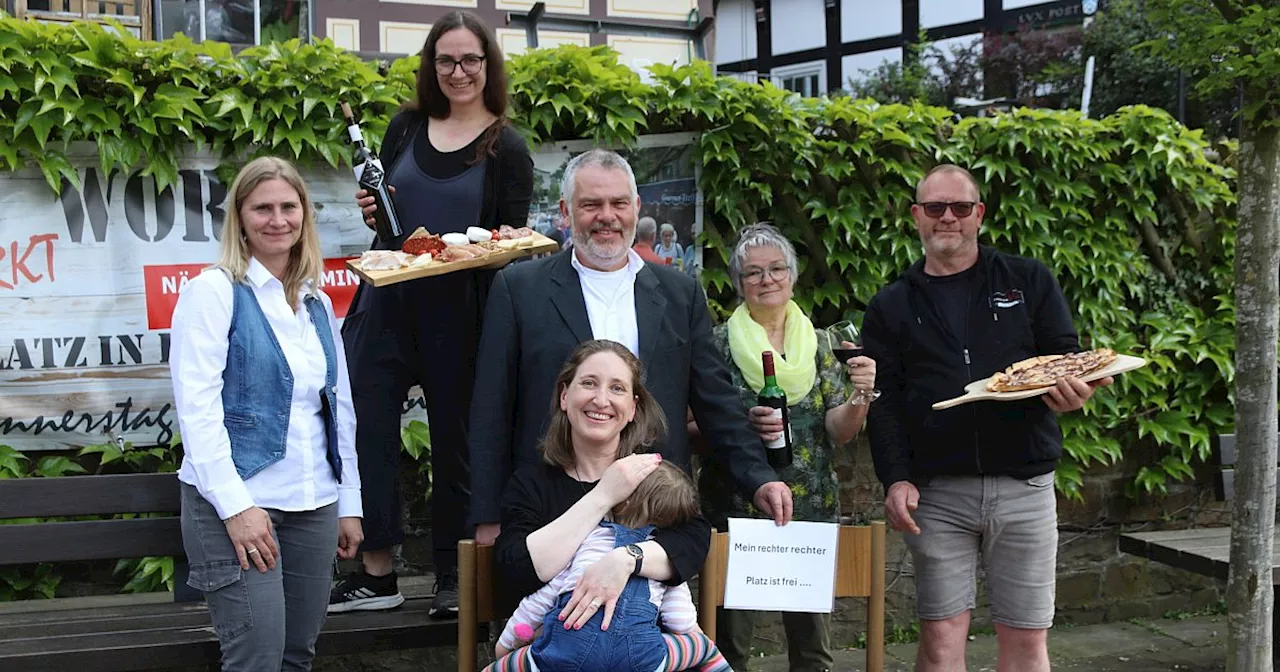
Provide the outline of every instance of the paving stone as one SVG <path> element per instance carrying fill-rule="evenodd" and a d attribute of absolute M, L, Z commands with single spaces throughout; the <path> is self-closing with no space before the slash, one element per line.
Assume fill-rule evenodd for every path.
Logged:
<path fill-rule="evenodd" d="M 1186 644 L 1196 647 L 1225 647 L 1227 632 L 1227 622 L 1225 616 L 1213 616 L 1211 617 L 1193 618 L 1184 620 L 1164 619 L 1152 622 L 1152 626 L 1158 629 L 1169 636 L 1177 639 Z"/>
<path fill-rule="evenodd" d="M 1225 616 L 1202 616 L 1185 619 L 1157 619 L 1142 623 L 1116 623 L 1054 628 L 1049 635 L 1050 656 L 1054 670 L 1076 670 L 1092 672 L 1222 672 L 1225 668 Z M 966 660 L 969 672 L 994 672 L 997 655 L 995 635 L 979 635 L 968 641 Z M 915 643 L 887 646 L 886 669 L 891 672 L 912 670 L 916 649 Z M 834 670 L 841 672 L 863 672 L 864 652 L 857 650 L 837 652 Z M 750 672 L 787 672 L 786 654 L 754 658 Z"/>

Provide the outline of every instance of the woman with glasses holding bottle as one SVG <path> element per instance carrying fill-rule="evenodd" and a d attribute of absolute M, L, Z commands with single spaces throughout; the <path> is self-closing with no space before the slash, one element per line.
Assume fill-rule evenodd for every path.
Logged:
<path fill-rule="evenodd" d="M 399 468 L 401 414 L 408 390 L 416 384 L 423 388 L 431 436 L 432 482 L 431 521 L 436 590 L 431 614 L 448 618 L 457 612 L 456 545 L 466 535 L 469 481 L 467 429 L 479 329 L 484 300 L 493 271 L 475 270 L 455 272 L 377 288 L 361 284 L 343 327 L 351 368 L 364 499 L 365 529 L 361 570 L 346 577 L 332 590 L 330 612 L 392 608 L 403 602 L 393 568 L 393 548 L 403 541 Z M 508 98 L 503 56 L 491 29 L 471 12 L 457 11 L 435 22 L 422 48 L 416 95 L 389 123 L 380 152 L 398 218 L 404 230 L 396 240 L 374 240 L 376 249 L 399 249 L 408 235 L 420 226 L 435 234 L 526 225 L 533 186 L 533 165 L 527 144 L 506 118 Z M 374 198 L 362 190 L 356 196 L 371 228 Z"/>
<path fill-rule="evenodd" d="M 875 362 L 865 356 L 852 356 L 858 345 L 857 331 L 845 322 L 845 329 L 818 330 L 792 299 L 797 270 L 796 252 L 790 242 L 773 225 L 757 224 L 743 228 L 730 257 L 730 276 L 742 301 L 727 321 L 714 329 L 717 346 L 727 361 L 753 426 L 767 446 L 790 441 L 791 464 L 775 468 L 794 493 L 794 521 L 839 522 L 839 485 L 835 469 L 835 450 L 851 441 L 864 424 L 870 399 L 874 398 Z M 819 672 L 833 668 L 829 634 L 829 614 L 789 613 L 782 614 L 791 672 Z M 726 529 L 728 517 L 761 517 L 760 513 L 732 488 L 727 466 L 712 455 L 704 459 L 699 478 L 704 514 L 720 530 Z M 717 616 L 718 632 L 717 643 L 732 669 L 746 672 L 758 612 L 719 609 Z M 757 397 L 767 381 L 761 356 L 771 352 L 775 382 L 786 394 L 788 427 L 773 409 L 760 404 Z M 835 353 L 844 350 L 844 359 Z"/>

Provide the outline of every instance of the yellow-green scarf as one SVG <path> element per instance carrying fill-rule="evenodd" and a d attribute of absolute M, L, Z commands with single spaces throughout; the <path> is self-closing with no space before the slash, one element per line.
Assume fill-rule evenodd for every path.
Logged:
<path fill-rule="evenodd" d="M 810 320 L 793 300 L 787 304 L 784 333 L 784 345 L 787 355 L 785 359 L 771 345 L 765 329 L 752 318 L 745 304 L 740 304 L 727 321 L 730 352 L 733 360 L 751 389 L 757 392 L 764 386 L 763 364 L 761 356 L 764 351 L 773 351 L 777 381 L 787 395 L 788 404 L 793 405 L 808 397 L 817 376 L 815 359 L 817 348 L 817 340 L 814 328 Z"/>

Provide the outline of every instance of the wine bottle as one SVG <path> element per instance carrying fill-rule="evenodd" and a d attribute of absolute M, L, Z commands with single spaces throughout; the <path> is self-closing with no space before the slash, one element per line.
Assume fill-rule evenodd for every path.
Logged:
<path fill-rule="evenodd" d="M 388 243 L 403 234 L 403 230 L 393 205 L 382 163 L 375 152 L 366 146 L 360 129 L 348 104 L 344 101 L 341 106 L 347 124 L 349 136 L 354 147 L 352 163 L 357 183 L 360 188 L 368 192 L 375 200 L 376 209 L 373 214 L 376 235 L 383 243 Z"/>
<path fill-rule="evenodd" d="M 763 351 L 762 357 L 765 385 L 758 393 L 757 405 L 774 409 L 774 418 L 780 418 L 783 424 L 783 431 L 779 437 L 765 444 L 768 463 L 776 469 L 792 465 L 793 454 L 787 397 L 777 382 L 772 351 Z"/>

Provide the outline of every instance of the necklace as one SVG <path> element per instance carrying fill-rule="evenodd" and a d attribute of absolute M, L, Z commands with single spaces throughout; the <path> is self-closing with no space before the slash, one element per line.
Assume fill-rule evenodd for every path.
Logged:
<path fill-rule="evenodd" d="M 573 477 L 580 487 L 584 495 L 588 494 L 588 490 L 583 480 L 581 479 L 580 474 L 575 463 L 573 467 Z"/>

